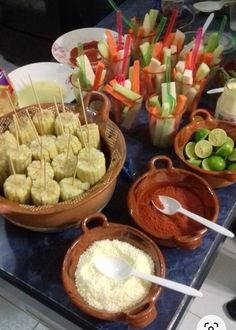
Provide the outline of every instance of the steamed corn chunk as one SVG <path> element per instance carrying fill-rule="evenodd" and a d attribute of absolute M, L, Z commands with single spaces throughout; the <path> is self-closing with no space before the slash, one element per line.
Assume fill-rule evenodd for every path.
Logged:
<path fill-rule="evenodd" d="M 59 154 L 62 153 L 66 153 L 68 149 L 68 145 L 69 147 L 69 152 L 74 153 L 72 154 L 77 155 L 81 149 L 82 147 L 82 146 L 79 140 L 76 136 L 68 134 L 65 134 L 58 136 L 56 142 L 56 146 Z"/>
<path fill-rule="evenodd" d="M 55 115 L 51 110 L 47 109 L 46 109 L 42 111 L 42 113 L 38 111 L 38 112 L 35 113 L 32 119 L 35 126 L 37 130 L 40 135 L 51 135 L 55 133 Z"/>
<path fill-rule="evenodd" d="M 98 125 L 94 123 L 89 123 L 91 124 L 81 126 L 81 130 L 80 128 L 77 128 L 76 133 L 83 147 L 85 147 L 85 145 L 90 147 L 99 148 L 100 144 L 100 134 L 99 130 Z"/>
<path fill-rule="evenodd" d="M 15 137 L 12 133 L 7 130 L 7 131 L 3 132 L 5 133 L 0 134 L 0 157 L 7 153 L 6 152 L 6 151 L 8 147 L 13 147 L 17 146 L 17 142 Z"/>
<path fill-rule="evenodd" d="M 23 144 L 24 145 L 20 145 L 19 148 L 11 148 L 7 150 L 7 153 L 8 165 L 11 173 L 13 173 L 13 168 L 12 170 L 11 161 L 12 162 L 14 169 L 17 174 L 26 174 L 27 168 L 30 163 L 31 163 L 32 159 L 32 153 L 30 149 L 25 145 Z"/>
<path fill-rule="evenodd" d="M 30 178 L 23 174 L 13 174 L 7 178 L 3 185 L 5 197 L 10 200 L 21 204 L 29 204 L 31 200 L 31 188 L 32 182 Z"/>
<path fill-rule="evenodd" d="M 55 131 L 57 136 L 61 135 L 64 133 L 68 133 L 74 134 L 75 131 L 79 124 L 79 121 L 77 116 L 72 112 L 63 112 L 65 113 L 60 113 L 60 119 L 58 115 L 55 120 Z M 61 124 L 63 128 L 63 130 L 62 131 Z"/>
<path fill-rule="evenodd" d="M 106 170 L 105 157 L 103 153 L 97 149 L 91 147 L 89 148 L 83 148 L 80 152 L 78 156 L 77 171 L 77 177 L 83 182 L 88 182 L 92 185 L 99 181 L 105 174 Z"/>
<path fill-rule="evenodd" d="M 35 140 L 31 141 L 30 146 L 31 152 L 32 150 L 33 159 L 37 160 L 44 159 L 47 161 L 49 161 L 56 157 L 58 153 L 57 150 L 55 142 L 56 142 L 56 137 L 52 135 L 47 135 L 43 136 L 39 136 L 39 142 L 38 139 L 33 139 Z"/>
<path fill-rule="evenodd" d="M 59 181 L 63 179 L 63 178 L 72 177 L 73 177 L 74 172 L 77 164 L 77 157 L 70 153 L 67 158 L 67 154 L 65 153 L 64 153 L 57 155 L 53 160 L 51 164 L 51 165 L 54 171 L 54 177 L 56 181 Z"/>
<path fill-rule="evenodd" d="M 60 188 L 57 182 L 51 179 L 47 178 L 46 181 L 46 187 L 45 185 L 44 178 L 41 178 L 34 181 L 33 180 L 31 191 L 31 195 L 33 203 L 33 204 L 37 206 L 42 205 L 47 205 L 54 204 L 58 203 L 60 195 Z"/>
<path fill-rule="evenodd" d="M 19 126 L 19 130 L 18 133 L 20 140 L 22 144 L 26 144 L 33 140 L 35 137 L 35 132 L 29 119 L 29 118 L 25 116 L 26 117 L 20 117 L 18 122 Z M 13 121 L 12 121 L 9 126 L 9 128 L 10 132 L 14 134 L 14 136 L 17 136 L 17 134 L 15 130 L 15 126 Z"/>
<path fill-rule="evenodd" d="M 36 180 L 40 178 L 44 177 L 46 171 L 46 178 L 53 179 L 54 175 L 54 172 L 49 162 L 46 162 L 46 169 L 44 169 L 44 165 L 45 166 L 43 161 L 35 160 L 27 167 L 27 174 L 32 180 Z"/>
<path fill-rule="evenodd" d="M 62 201 L 64 201 L 72 199 L 76 197 L 82 193 L 90 188 L 90 184 L 87 182 L 82 182 L 75 178 L 73 181 L 73 177 L 68 177 L 70 178 L 65 178 L 61 180 L 59 184 L 60 186 L 60 196 Z"/>
<path fill-rule="evenodd" d="M 8 164 L 7 157 L 5 154 L 4 156 L 0 158 L 0 186 L 1 188 L 5 180 L 9 175 L 9 168 Z"/>

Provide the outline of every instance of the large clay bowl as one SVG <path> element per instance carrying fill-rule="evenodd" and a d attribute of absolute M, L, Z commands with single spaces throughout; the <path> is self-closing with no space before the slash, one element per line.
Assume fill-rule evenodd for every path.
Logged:
<path fill-rule="evenodd" d="M 62 269 L 62 277 L 64 288 L 72 302 L 81 310 L 88 315 L 104 320 L 121 321 L 126 322 L 133 328 L 142 328 L 146 326 L 154 320 L 157 314 L 155 303 L 162 289 L 157 285 L 153 283 L 148 294 L 142 301 L 133 308 L 120 313 L 112 313 L 104 311 L 100 311 L 93 308 L 88 305 L 79 294 L 75 285 L 75 271 L 80 257 L 87 248 L 95 241 L 106 239 L 112 240 L 116 239 L 127 242 L 149 254 L 153 259 L 155 267 L 154 274 L 163 277 L 165 276 L 165 266 L 163 257 L 159 249 L 155 243 L 143 233 L 136 229 L 126 225 L 117 224 L 108 222 L 104 214 L 99 213 L 91 215 L 81 222 L 81 228 L 82 234 L 70 247 L 65 256 Z M 97 226 L 89 229 L 88 224 L 97 221 Z"/>
<path fill-rule="evenodd" d="M 177 192 L 181 190 L 185 197 L 185 203 L 188 203 L 189 210 L 195 212 L 211 221 L 216 222 L 218 216 L 219 208 L 218 200 L 214 191 L 206 181 L 199 176 L 189 171 L 173 167 L 172 162 L 167 156 L 156 156 L 151 159 L 149 163 L 149 170 L 134 182 L 129 191 L 128 196 L 128 208 L 131 216 L 137 225 L 159 243 L 164 246 L 175 247 L 179 247 L 187 250 L 191 250 L 200 246 L 203 236 L 207 232 L 207 228 L 190 219 L 186 218 L 183 226 L 183 218 L 177 218 L 177 215 L 165 216 L 157 210 L 151 202 L 156 200 L 158 194 L 166 195 L 178 199 Z M 160 168 L 160 163 L 164 166 Z M 160 193 L 161 189 L 165 189 Z M 169 191 L 166 193 L 163 191 Z M 170 191 L 172 195 L 169 195 Z M 181 202 L 182 206 L 185 207 Z"/>
<path fill-rule="evenodd" d="M 205 170 L 199 167 L 193 165 L 189 163 L 186 159 L 184 155 L 184 150 L 186 143 L 190 141 L 191 138 L 196 131 L 201 128 L 207 128 L 211 130 L 215 128 L 221 128 L 225 130 L 228 136 L 234 140 L 236 146 L 236 124 L 228 121 L 216 120 L 211 116 L 207 110 L 202 109 L 198 109 L 190 115 L 190 123 L 180 130 L 177 134 L 175 138 L 174 145 L 174 149 L 176 154 L 180 160 L 182 164 L 186 169 L 190 170 L 204 178 L 213 188 L 218 188 L 228 186 L 236 182 L 236 171 L 225 170 L 221 171 L 215 171 Z M 202 118 L 204 120 L 198 120 Z"/>
<path fill-rule="evenodd" d="M 82 194 L 78 198 L 65 202 L 61 202 L 53 205 L 41 206 L 37 207 L 29 205 L 24 205 L 12 202 L 1 196 L 0 199 L 0 211 L 8 219 L 19 226 L 38 231 L 45 231 L 58 230 L 76 225 L 89 214 L 96 212 L 104 208 L 111 198 L 116 185 L 116 179 L 122 168 L 126 155 L 126 147 L 123 135 L 119 129 L 109 118 L 110 103 L 108 98 L 104 94 L 97 92 L 89 92 L 85 99 L 85 105 L 89 105 L 95 100 L 98 107 L 96 111 L 95 122 L 98 124 L 102 142 L 102 149 L 105 154 L 107 171 L 104 177 L 88 191 Z M 0 118 L 0 127 L 2 132 L 7 129 L 12 119 L 12 112 Z M 36 104 L 31 106 L 18 110 L 18 116 L 22 115 L 27 108 L 31 114 L 39 109 Z M 79 112 L 78 105 L 66 105 L 66 111 Z M 53 104 L 42 104 L 42 108 L 55 108 Z"/>

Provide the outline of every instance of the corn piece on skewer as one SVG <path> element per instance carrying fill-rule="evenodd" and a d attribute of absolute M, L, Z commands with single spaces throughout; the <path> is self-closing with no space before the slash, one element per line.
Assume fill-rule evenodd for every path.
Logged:
<path fill-rule="evenodd" d="M 78 138 L 74 135 L 67 134 L 63 134 L 63 135 L 58 136 L 56 142 L 56 146 L 59 154 L 62 153 L 66 153 L 68 149 L 68 144 L 69 146 L 69 152 L 71 152 L 75 155 L 77 155 L 81 149 L 82 147 L 82 146 Z"/>
<path fill-rule="evenodd" d="M 69 152 L 68 158 L 66 153 L 64 153 L 57 155 L 53 160 L 51 164 L 51 165 L 54 171 L 54 177 L 56 181 L 59 181 L 67 177 L 72 177 L 74 173 L 77 163 L 77 157 L 70 153 Z"/>
<path fill-rule="evenodd" d="M 61 180 L 59 184 L 60 186 L 60 196 L 62 201 L 64 201 L 72 199 L 90 188 L 90 184 L 87 182 L 82 182 L 79 180 L 75 178 L 74 180 L 73 177 L 68 177 L 70 178 L 65 178 Z"/>
<path fill-rule="evenodd" d="M 79 121 L 77 116 L 72 112 L 59 113 L 60 117 L 58 115 L 55 120 L 55 131 L 57 136 L 60 135 L 62 135 L 64 133 L 69 133 L 74 134 L 75 131 L 79 124 Z M 61 128 L 61 124 L 63 126 Z M 63 127 L 63 130 L 62 132 L 62 128 Z"/>
<path fill-rule="evenodd" d="M 86 147 L 90 147 L 99 148 L 100 144 L 100 134 L 99 130 L 98 125 L 94 123 L 90 123 L 90 124 L 81 126 L 81 129 L 79 128 L 76 129 L 76 134 L 78 137 L 83 147 L 85 147 L 84 143 L 85 141 Z"/>
<path fill-rule="evenodd" d="M 52 135 L 47 135 L 49 136 L 44 135 L 46 136 L 40 136 L 39 139 L 33 139 L 35 140 L 31 141 L 30 146 L 31 152 L 32 150 L 33 159 L 37 160 L 44 159 L 47 161 L 49 161 L 56 157 L 58 153 L 57 150 L 56 143 L 55 145 L 56 139 L 56 137 Z M 40 140 L 40 144 L 39 142 Z M 42 147 L 41 145 L 42 143 Z"/>
<path fill-rule="evenodd" d="M 44 177 L 45 173 L 44 168 L 44 164 L 43 162 L 38 160 L 34 160 L 27 168 L 27 174 L 32 180 L 36 180 L 40 178 Z M 54 175 L 54 172 L 49 162 L 46 162 L 46 178 L 53 179 Z"/>
<path fill-rule="evenodd" d="M 53 135 L 55 132 L 55 115 L 51 110 L 47 109 L 46 109 L 42 111 L 42 115 L 41 112 L 36 112 L 33 117 L 32 119 L 35 126 L 37 130 L 40 135 Z"/>
<path fill-rule="evenodd" d="M 30 121 L 28 117 L 20 117 L 19 122 L 18 120 L 19 128 L 19 137 L 22 144 L 27 144 L 34 139 L 35 139 L 35 132 Z M 9 128 L 10 132 L 16 136 L 17 132 L 16 134 L 15 128 L 14 121 L 12 121 L 9 126 Z"/>
<path fill-rule="evenodd" d="M 55 204 L 59 201 L 60 193 L 60 188 L 57 182 L 51 179 L 47 178 L 46 181 L 46 188 L 45 185 L 44 178 L 41 178 L 34 181 L 33 180 L 31 191 L 31 195 L 33 203 L 33 204 L 37 206 L 42 205 L 46 205 Z"/>
<path fill-rule="evenodd" d="M 3 186 L 4 188 L 4 194 L 6 198 L 12 201 L 22 204 L 29 204 L 31 200 L 31 195 L 30 191 L 31 191 L 32 182 L 30 178 L 23 174 L 13 174 L 8 177 L 5 181 Z"/>
<path fill-rule="evenodd" d="M 23 144 L 24 145 L 20 145 L 19 148 L 11 148 L 7 150 L 7 155 L 8 165 L 11 173 L 13 173 L 13 170 L 11 166 L 10 161 L 11 160 L 14 167 L 16 173 L 21 174 L 26 174 L 28 165 L 31 163 L 32 159 L 32 153 L 30 149 L 25 145 Z"/>

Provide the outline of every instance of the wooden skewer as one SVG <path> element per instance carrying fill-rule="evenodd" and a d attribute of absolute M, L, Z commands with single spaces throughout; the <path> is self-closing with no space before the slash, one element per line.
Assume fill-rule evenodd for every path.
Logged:
<path fill-rule="evenodd" d="M 19 121 L 19 118 L 15 107 L 12 101 L 9 91 L 6 91 L 6 94 L 7 96 L 12 109 L 15 115 L 17 120 Z"/>
<path fill-rule="evenodd" d="M 44 187 L 45 191 L 47 187 L 46 172 L 46 160 L 44 157 Z"/>
<path fill-rule="evenodd" d="M 74 184 L 74 183 L 76 175 L 78 162 L 78 158 L 77 156 L 77 160 L 76 164 L 73 175 L 72 184 L 73 186 Z"/>
<path fill-rule="evenodd" d="M 14 114 L 13 116 L 14 128 L 15 128 L 16 136 L 17 143 L 18 153 L 20 151 L 19 148 L 19 135 L 17 126 L 16 122 L 16 118 Z"/>
<path fill-rule="evenodd" d="M 70 131 L 68 139 L 67 152 L 66 159 L 66 163 L 68 163 L 68 159 L 70 146 L 71 140 L 71 133 Z"/>
<path fill-rule="evenodd" d="M 16 173 L 12 159 L 9 157 L 9 159 L 13 173 L 15 178 L 16 178 Z"/>
<path fill-rule="evenodd" d="M 60 86 L 59 88 L 61 101 L 62 105 L 63 113 L 67 112 L 66 111 L 65 108 L 63 94 L 62 93 L 62 89 Z"/>
<path fill-rule="evenodd" d="M 42 117 L 43 111 L 41 105 L 39 101 L 39 99 L 35 89 L 30 75 L 28 75 L 32 89 L 37 103 L 39 107 L 41 115 Z"/>
<path fill-rule="evenodd" d="M 41 144 L 41 142 L 37 131 L 34 124 L 28 111 L 28 109 L 26 109 L 26 113 L 29 120 L 32 128 L 34 132 L 34 134 L 36 138 L 37 139 L 39 144 Z"/>
<path fill-rule="evenodd" d="M 85 148 L 88 148 L 87 141 L 86 142 L 84 136 L 81 123 L 79 117 L 78 118 L 79 127 L 80 131 L 82 140 Z"/>
<path fill-rule="evenodd" d="M 61 118 L 58 107 L 55 96 L 54 96 L 53 100 L 54 98 L 54 104 L 56 109 L 57 115 L 58 116 L 61 128 L 62 134 L 65 134 L 61 119 Z"/>

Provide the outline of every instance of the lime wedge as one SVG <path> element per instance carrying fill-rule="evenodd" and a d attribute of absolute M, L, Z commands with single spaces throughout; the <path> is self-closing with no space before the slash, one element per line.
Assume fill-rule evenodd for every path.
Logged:
<path fill-rule="evenodd" d="M 201 167 L 205 170 L 209 170 L 207 171 L 211 170 L 208 164 L 208 158 L 204 158 L 206 159 L 202 160 Z"/>
<path fill-rule="evenodd" d="M 197 130 L 194 136 L 195 141 L 197 142 L 201 140 L 206 138 L 208 135 L 210 131 L 210 130 L 206 128 L 202 128 L 198 130 Z"/>
<path fill-rule="evenodd" d="M 236 162 L 233 163 L 229 164 L 231 165 L 228 165 L 227 169 L 232 171 L 236 171 Z"/>
<path fill-rule="evenodd" d="M 195 148 L 194 150 L 196 155 L 200 158 L 206 158 L 210 156 L 212 154 L 213 148 L 211 144 L 208 140 L 201 140 L 196 143 Z"/>
<path fill-rule="evenodd" d="M 229 154 L 227 158 L 229 158 L 227 159 L 233 162 L 236 161 L 236 148 L 234 148 L 232 152 Z"/>
<path fill-rule="evenodd" d="M 216 147 L 220 147 L 221 146 L 226 142 L 227 138 L 227 134 L 223 129 L 219 128 L 214 128 L 209 134 L 208 139 L 211 144 Z"/>
<path fill-rule="evenodd" d="M 224 170 L 226 166 L 226 162 L 222 157 L 215 155 L 212 156 L 208 158 L 208 162 L 207 162 L 209 166 L 210 169 L 214 171 L 220 171 Z"/>
<path fill-rule="evenodd" d="M 198 159 L 191 159 L 187 160 L 189 163 L 195 166 L 200 167 L 202 162 L 202 160 Z"/>
<path fill-rule="evenodd" d="M 231 144 L 233 147 L 234 149 L 234 141 L 231 137 L 227 136 L 227 138 L 226 142 L 232 143 Z"/>
<path fill-rule="evenodd" d="M 222 146 L 218 148 L 215 152 L 216 155 L 221 156 L 223 157 L 228 156 L 232 153 L 233 149 L 233 146 L 231 142 L 227 140 L 226 141 Z"/>
<path fill-rule="evenodd" d="M 196 143 L 191 141 L 192 142 L 188 142 L 185 147 L 185 153 L 186 157 L 190 159 L 194 159 L 198 158 L 194 151 Z"/>

